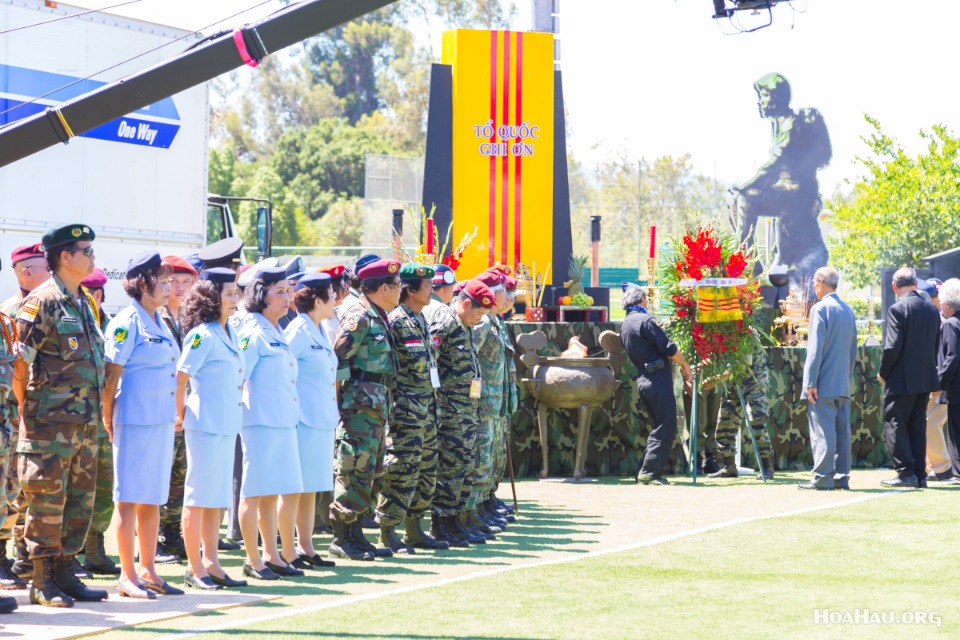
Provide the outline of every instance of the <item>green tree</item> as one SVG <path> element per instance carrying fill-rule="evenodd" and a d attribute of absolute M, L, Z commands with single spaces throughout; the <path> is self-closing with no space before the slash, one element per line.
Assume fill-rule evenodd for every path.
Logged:
<path fill-rule="evenodd" d="M 289 188 L 294 200 L 312 220 L 321 217 L 335 200 L 363 197 L 366 155 L 370 153 L 381 154 L 394 152 L 394 146 L 374 129 L 352 126 L 344 120 L 326 119 L 307 129 L 289 129 L 280 137 L 272 163 L 277 175 Z"/>
<path fill-rule="evenodd" d="M 836 197 L 827 203 L 833 213 L 831 221 L 837 231 L 836 237 L 830 240 L 831 259 L 852 283 L 859 286 L 877 283 L 879 267 L 922 266 L 922 257 L 960 246 L 960 164 L 958 160 L 959 139 L 943 125 L 934 125 L 930 131 L 921 130 L 919 135 L 927 142 L 926 149 L 915 157 L 910 156 L 896 140 L 883 133 L 880 123 L 875 118 L 864 116 L 874 131 L 863 139 L 872 155 L 856 159 L 867 172 L 855 183 L 851 197 Z"/>
<path fill-rule="evenodd" d="M 275 170 L 269 165 L 261 163 L 249 178 L 238 178 L 230 188 L 239 197 L 251 197 L 267 199 L 273 203 L 273 244 L 278 246 L 289 245 L 308 245 L 316 242 L 316 234 L 309 219 L 300 207 Z M 247 246 L 256 246 L 256 203 L 244 202 L 238 207 L 237 220 L 238 231 Z"/>

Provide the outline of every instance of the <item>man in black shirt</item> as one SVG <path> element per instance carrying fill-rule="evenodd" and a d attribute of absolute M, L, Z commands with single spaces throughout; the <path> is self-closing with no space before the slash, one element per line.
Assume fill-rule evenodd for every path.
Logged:
<path fill-rule="evenodd" d="M 669 484 L 662 475 L 668 461 L 670 449 L 677 433 L 676 412 L 676 402 L 673 389 L 672 369 L 668 360 L 672 360 L 680 365 L 686 392 L 690 392 L 692 371 L 676 344 L 671 341 L 653 317 L 646 311 L 647 289 L 637 286 L 625 287 L 621 303 L 627 312 L 621 328 L 620 338 L 626 352 L 639 371 L 637 382 L 639 401 L 645 405 L 653 423 L 653 428 L 647 439 L 644 460 L 636 481 L 646 484 Z"/>

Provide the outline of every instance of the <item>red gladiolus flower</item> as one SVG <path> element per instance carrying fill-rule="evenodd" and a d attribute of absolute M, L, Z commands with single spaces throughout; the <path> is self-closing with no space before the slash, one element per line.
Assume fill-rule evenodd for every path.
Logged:
<path fill-rule="evenodd" d="M 738 251 L 730 256 L 725 267 L 725 272 L 728 277 L 734 278 L 738 277 L 743 273 L 747 266 L 747 262 L 741 252 Z"/>

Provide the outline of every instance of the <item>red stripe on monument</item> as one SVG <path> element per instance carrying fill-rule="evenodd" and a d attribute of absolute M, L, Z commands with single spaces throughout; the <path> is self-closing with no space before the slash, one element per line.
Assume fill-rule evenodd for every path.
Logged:
<path fill-rule="evenodd" d="M 490 158 L 489 185 L 489 206 L 488 223 L 489 227 L 488 248 L 488 264 L 495 263 L 496 239 L 496 156 L 492 154 Z M 496 131 L 497 127 L 496 114 L 497 84 L 497 51 L 498 47 L 496 31 L 491 31 L 490 92 L 490 118 L 492 122 L 493 132 L 490 139 L 491 144 L 496 144 Z"/>
<path fill-rule="evenodd" d="M 502 157 L 502 199 L 501 222 L 501 263 L 508 264 L 508 239 L 509 217 L 509 147 L 512 141 L 508 138 L 502 141 L 508 146 L 508 153 Z M 507 30 L 504 34 L 504 74 L 502 86 L 503 96 L 503 125 L 510 126 L 509 118 L 510 110 L 509 93 L 511 78 L 511 32 Z"/>
<path fill-rule="evenodd" d="M 514 259 L 513 263 L 514 269 L 521 260 L 521 189 L 522 181 L 521 162 L 522 158 L 519 154 L 515 160 L 514 225 Z M 516 112 L 515 121 L 517 126 L 522 125 L 522 111 L 523 51 L 522 46 L 524 34 L 520 31 L 517 35 L 516 58 Z M 521 142 L 519 136 L 516 142 Z"/>

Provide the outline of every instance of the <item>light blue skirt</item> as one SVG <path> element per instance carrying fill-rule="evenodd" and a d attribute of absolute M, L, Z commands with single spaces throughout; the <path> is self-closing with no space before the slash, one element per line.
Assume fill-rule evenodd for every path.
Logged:
<path fill-rule="evenodd" d="M 306 493 L 329 491 L 333 490 L 334 485 L 333 474 L 335 429 L 315 429 L 300 423 L 297 429 L 298 447 L 303 489 Z"/>
<path fill-rule="evenodd" d="M 194 429 L 188 429 L 184 431 L 186 445 L 187 469 L 185 480 L 184 506 L 207 508 L 229 508 L 232 490 L 232 478 L 235 454 L 236 436 L 211 433 Z"/>
<path fill-rule="evenodd" d="M 168 501 L 174 446 L 174 428 L 172 422 L 160 425 L 114 425 L 113 447 L 114 481 L 113 501 L 141 504 L 163 505 Z"/>
<path fill-rule="evenodd" d="M 279 428 L 257 425 L 241 427 L 241 438 L 243 457 L 241 498 L 302 493 L 303 489 L 296 428 Z"/>

